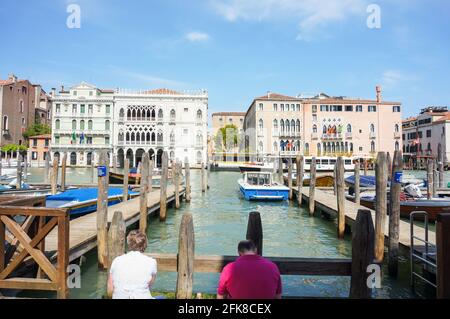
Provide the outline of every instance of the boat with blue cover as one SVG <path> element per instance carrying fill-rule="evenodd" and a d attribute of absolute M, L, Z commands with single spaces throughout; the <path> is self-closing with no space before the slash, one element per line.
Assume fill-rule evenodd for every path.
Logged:
<path fill-rule="evenodd" d="M 77 189 L 71 189 L 59 194 L 46 196 L 46 206 L 52 208 L 65 208 L 69 210 L 71 217 L 76 217 L 90 213 L 95 212 L 97 208 L 98 188 L 81 188 Z M 108 207 L 119 203 L 123 201 L 123 189 L 110 187 L 108 191 Z M 135 197 L 139 195 L 139 193 L 130 191 L 129 193 L 130 197 Z"/>
<path fill-rule="evenodd" d="M 240 191 L 245 199 L 251 201 L 279 201 L 288 200 L 289 194 L 289 188 L 279 183 L 273 181 L 273 173 L 259 172 L 247 172 L 243 174 L 243 178 L 238 181 Z"/>

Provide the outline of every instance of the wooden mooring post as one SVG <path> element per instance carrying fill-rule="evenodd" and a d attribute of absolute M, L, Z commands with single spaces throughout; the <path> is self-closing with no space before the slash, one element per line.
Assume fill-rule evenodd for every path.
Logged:
<path fill-rule="evenodd" d="M 67 153 L 64 153 L 61 165 L 61 190 L 63 193 L 66 189 L 66 177 L 67 159 Z"/>
<path fill-rule="evenodd" d="M 433 193 L 432 197 L 434 198 L 437 198 L 437 192 L 439 185 L 439 181 L 438 166 L 437 159 L 433 159 L 433 186 L 432 191 L 433 189 Z"/>
<path fill-rule="evenodd" d="M 292 178 L 293 168 L 292 159 L 289 159 L 288 166 L 288 180 L 289 196 L 289 200 L 292 200 L 293 196 L 293 182 Z"/>
<path fill-rule="evenodd" d="M 375 261 L 379 263 L 383 262 L 384 256 L 385 226 L 385 221 L 387 214 L 387 173 L 388 169 L 387 164 L 387 157 L 385 152 L 379 152 L 377 157 L 376 164 L 376 192 L 375 215 Z"/>
<path fill-rule="evenodd" d="M 98 261 L 98 265 L 99 269 L 107 269 L 108 264 L 107 263 L 108 250 L 107 243 L 107 221 L 108 199 L 109 179 L 108 174 L 109 168 L 107 164 L 107 157 L 106 153 L 102 152 L 99 158 L 99 164 L 98 173 L 103 173 L 98 175 L 98 187 L 97 210 L 97 241 Z M 106 176 L 99 176 L 104 175 Z"/>
<path fill-rule="evenodd" d="M 333 169 L 333 192 L 334 196 L 337 196 L 337 163 L 336 163 Z"/>
<path fill-rule="evenodd" d="M 438 162 L 439 180 L 439 188 L 444 188 L 444 164 L 445 158 L 444 153 L 441 148 L 438 148 Z"/>
<path fill-rule="evenodd" d="M 365 160 L 364 158 L 363 163 L 364 176 L 367 176 L 368 174 L 368 162 L 366 158 Z"/>
<path fill-rule="evenodd" d="M 22 184 L 23 168 L 22 164 L 23 160 L 23 156 L 19 151 L 18 153 L 17 157 L 17 161 L 16 180 L 16 189 L 20 190 L 21 188 L 22 190 Z"/>
<path fill-rule="evenodd" d="M 335 177 L 336 189 L 337 200 L 338 216 L 338 226 L 337 231 L 339 239 L 343 239 L 345 234 L 345 186 L 344 175 L 345 169 L 344 164 L 344 160 L 342 157 L 338 157 L 335 168 L 335 172 L 336 178 Z"/>
<path fill-rule="evenodd" d="M 174 176 L 173 180 L 175 189 L 175 208 L 178 209 L 180 208 L 180 194 L 181 174 L 181 164 L 177 161 L 174 166 Z"/>
<path fill-rule="evenodd" d="M 53 160 L 53 163 L 51 177 L 51 191 L 52 195 L 56 195 L 58 190 L 58 180 L 59 162 L 59 158 L 55 156 Z"/>
<path fill-rule="evenodd" d="M 389 275 L 396 278 L 398 274 L 399 239 L 400 233 L 399 224 L 400 226 L 400 205 L 401 183 L 401 177 L 403 173 L 403 156 L 401 151 L 395 151 L 392 166 L 389 206 L 389 241 L 388 252 L 389 258 L 388 263 Z"/>
<path fill-rule="evenodd" d="M 439 214 L 437 218 L 436 227 L 436 237 L 437 259 L 437 298 L 442 299 L 450 299 L 450 214 Z"/>
<path fill-rule="evenodd" d="M 195 257 L 195 242 L 193 222 L 193 218 L 191 214 L 184 214 L 182 218 L 179 234 L 178 259 L 178 271 L 177 278 L 176 299 L 191 299 L 193 290 L 194 263 Z"/>
<path fill-rule="evenodd" d="M 124 175 L 123 194 L 123 200 L 124 202 L 128 201 L 129 193 L 129 177 L 130 167 L 130 163 L 128 158 L 125 158 L 124 161 Z"/>
<path fill-rule="evenodd" d="M 303 156 L 298 156 L 296 160 L 297 178 L 296 180 L 297 184 L 297 191 L 298 189 L 297 197 L 297 201 L 299 206 L 303 205 L 302 204 L 302 193 L 304 174 L 304 161 Z"/>
<path fill-rule="evenodd" d="M 204 194 L 207 190 L 208 186 L 207 176 L 207 172 L 206 168 L 205 163 L 202 162 L 201 165 L 201 189 Z"/>
<path fill-rule="evenodd" d="M 278 180 L 282 185 L 284 181 L 283 174 L 283 161 L 281 156 L 280 155 L 278 162 Z"/>
<path fill-rule="evenodd" d="M 357 216 L 352 232 L 352 255 L 351 278 L 350 298 L 357 299 L 367 299 L 371 297 L 371 289 L 367 284 L 367 279 L 369 275 L 368 268 L 369 265 L 373 264 L 374 256 L 374 228 L 370 210 L 359 210 Z"/>
<path fill-rule="evenodd" d="M 190 202 L 191 200 L 191 190 L 190 171 L 190 166 L 188 158 L 186 156 L 185 161 L 185 185 L 185 196 L 186 202 Z"/>
<path fill-rule="evenodd" d="M 122 212 L 119 211 L 114 212 L 112 221 L 108 231 L 108 268 L 110 268 L 112 263 L 116 257 L 123 255 L 125 253 L 126 231 L 126 227 Z"/>
<path fill-rule="evenodd" d="M 360 203 L 360 165 L 359 161 L 356 161 L 354 168 L 354 175 L 355 179 L 354 186 L 354 201 L 358 206 Z"/>
<path fill-rule="evenodd" d="M 140 184 L 141 182 L 140 189 L 140 215 L 139 228 L 141 232 L 146 233 L 147 229 L 148 207 L 148 181 L 149 159 L 149 153 L 144 153 L 142 160 L 141 173 Z"/>
<path fill-rule="evenodd" d="M 28 156 L 26 153 L 23 157 L 23 180 L 27 181 L 28 171 Z"/>
<path fill-rule="evenodd" d="M 259 212 L 251 212 L 249 215 L 246 238 L 247 240 L 251 240 L 255 245 L 257 247 L 257 251 L 258 255 L 262 256 L 263 254 L 263 231 L 261 217 Z"/>
<path fill-rule="evenodd" d="M 434 175 L 433 172 L 433 164 L 431 159 L 428 159 L 427 162 L 427 197 L 429 200 L 432 199 L 434 191 L 433 190 L 434 183 L 433 180 Z"/>
<path fill-rule="evenodd" d="M 164 151 L 162 155 L 162 168 L 161 172 L 160 189 L 160 212 L 159 216 L 161 222 L 166 220 L 167 208 L 167 194 L 168 172 L 168 156 L 167 151 Z"/>
<path fill-rule="evenodd" d="M 316 159 L 314 156 L 311 161 L 310 168 L 310 176 L 309 197 L 309 215 L 313 217 L 315 210 L 315 197 L 316 177 Z"/>
<path fill-rule="evenodd" d="M 50 151 L 49 151 L 45 153 L 44 174 L 44 183 L 49 183 L 50 177 L 50 160 L 51 158 Z M 1 164 L 1 160 L 0 162 Z"/>
<path fill-rule="evenodd" d="M 155 165 L 154 166 L 154 162 L 151 158 L 149 161 L 148 179 L 148 191 L 151 192 L 153 191 L 153 173 Z"/>

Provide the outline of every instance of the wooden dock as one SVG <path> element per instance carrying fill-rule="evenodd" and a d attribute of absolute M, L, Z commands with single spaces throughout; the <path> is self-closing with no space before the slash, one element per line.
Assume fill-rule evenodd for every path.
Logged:
<path fill-rule="evenodd" d="M 69 263 L 97 247 L 97 212 L 92 213 L 70 221 L 69 238 Z M 121 211 L 123 215 L 124 220 L 127 227 L 140 221 L 140 197 L 136 198 L 108 207 L 108 223 L 111 223 L 115 211 Z M 148 214 L 151 215 L 158 211 L 160 206 L 160 189 L 156 187 L 148 196 Z M 46 252 L 57 252 L 58 234 L 57 229 L 53 229 L 46 238 L 45 244 Z M 167 185 L 167 203 L 175 202 L 175 187 L 172 185 Z M 180 196 L 184 195 L 185 189 L 181 187 Z"/>
<path fill-rule="evenodd" d="M 316 210 L 320 211 L 328 215 L 335 216 L 338 210 L 337 203 L 337 199 L 333 194 L 317 188 L 315 190 L 315 204 Z M 356 219 L 357 213 L 359 209 L 369 210 L 368 208 L 358 205 L 351 201 L 347 200 L 345 202 L 345 222 L 347 226 L 352 227 Z M 400 220 L 399 244 L 403 248 L 409 250 L 411 245 L 410 236 L 410 223 Z M 414 230 L 415 237 L 425 238 L 425 232 L 423 228 L 416 226 Z M 309 187 L 302 187 L 302 198 L 307 201 L 309 201 Z M 436 239 L 435 232 L 431 231 L 429 233 L 429 242 L 436 245 Z M 385 218 L 385 238 L 388 239 L 389 219 Z M 375 210 L 371 210 L 373 220 L 375 220 Z M 294 193 L 298 196 L 298 190 L 294 187 Z"/>

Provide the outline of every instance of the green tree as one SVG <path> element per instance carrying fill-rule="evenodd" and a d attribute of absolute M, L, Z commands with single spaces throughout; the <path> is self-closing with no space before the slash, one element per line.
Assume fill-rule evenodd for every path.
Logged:
<path fill-rule="evenodd" d="M 20 151 L 22 152 L 27 150 L 27 147 L 25 145 L 9 144 L 2 147 L 1 146 L 1 151 L 5 152 L 4 153 Z"/>
<path fill-rule="evenodd" d="M 46 134 L 50 134 L 51 133 L 51 129 L 49 125 L 39 123 L 35 123 L 27 128 L 23 134 L 23 137 L 27 139 L 28 139 L 33 136 Z"/>
<path fill-rule="evenodd" d="M 228 150 L 238 145 L 239 135 L 239 131 L 237 127 L 233 124 L 229 124 L 219 130 L 218 134 L 215 137 L 215 141 L 216 149 L 220 151 L 224 150 Z"/>

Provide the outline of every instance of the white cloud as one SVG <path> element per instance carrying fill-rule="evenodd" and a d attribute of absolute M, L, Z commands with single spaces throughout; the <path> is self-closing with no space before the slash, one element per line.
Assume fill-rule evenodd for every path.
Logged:
<path fill-rule="evenodd" d="M 163 86 L 161 87 L 176 88 L 184 87 L 188 84 L 178 81 L 164 78 L 157 76 L 149 74 L 141 73 L 125 70 L 119 67 L 113 66 L 109 66 L 109 68 L 115 76 L 118 76 L 130 79 L 136 83 L 136 85 L 140 85 L 152 87 Z"/>
<path fill-rule="evenodd" d="M 190 42 L 204 42 L 209 40 L 210 38 L 209 34 L 201 32 L 191 32 L 187 34 L 186 33 L 185 39 Z"/>
<path fill-rule="evenodd" d="M 382 76 L 382 86 L 386 88 L 392 88 L 403 84 L 407 82 L 415 81 L 418 79 L 416 75 L 410 74 L 405 73 L 399 70 L 391 69 L 384 71 L 384 72 Z"/>
<path fill-rule="evenodd" d="M 287 18 L 298 20 L 299 30 L 298 39 L 309 40 L 315 35 L 317 31 L 333 22 L 342 21 L 354 15 L 366 15 L 367 0 L 262 0 L 210 0 L 213 9 L 227 20 L 231 22 L 240 20 L 249 21 L 256 21 L 283 20 Z"/>

